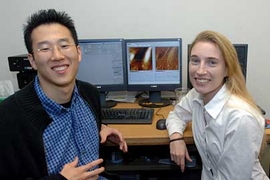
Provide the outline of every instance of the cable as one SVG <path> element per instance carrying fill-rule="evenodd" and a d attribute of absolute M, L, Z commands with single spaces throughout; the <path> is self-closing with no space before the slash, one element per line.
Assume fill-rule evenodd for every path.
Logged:
<path fill-rule="evenodd" d="M 162 116 L 162 119 L 165 119 L 164 115 L 159 113 L 159 111 L 162 109 L 160 108 L 156 111 L 155 115 L 160 116 Z"/>
<path fill-rule="evenodd" d="M 171 101 L 168 99 L 162 98 L 162 102 L 158 103 L 154 103 L 149 101 L 149 99 L 143 99 L 138 102 L 139 105 L 143 107 L 154 108 L 158 108 L 167 106 L 171 105 Z"/>
<path fill-rule="evenodd" d="M 143 92 L 137 92 L 137 94 L 135 96 L 136 99 L 141 98 L 142 98 L 143 93 L 144 94 L 149 94 L 145 91 L 141 91 Z"/>

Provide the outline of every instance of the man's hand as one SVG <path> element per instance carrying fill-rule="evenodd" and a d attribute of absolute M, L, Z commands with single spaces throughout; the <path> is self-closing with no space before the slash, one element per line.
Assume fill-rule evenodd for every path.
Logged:
<path fill-rule="evenodd" d="M 78 162 L 78 157 L 76 157 L 73 162 L 64 165 L 64 166 L 60 173 L 63 176 L 67 179 L 70 180 L 97 180 L 99 176 L 99 174 L 103 172 L 105 170 L 104 167 L 102 167 L 92 170 L 91 169 L 97 166 L 103 162 L 103 160 L 101 159 L 96 160 L 89 163 L 85 165 L 78 167 L 77 168 Z M 92 171 L 89 171 L 90 169 Z"/>
<path fill-rule="evenodd" d="M 112 128 L 105 125 L 102 125 L 100 133 L 101 141 L 101 143 L 105 143 L 106 141 L 107 140 L 108 140 L 113 143 L 118 144 L 121 151 L 122 150 L 123 152 L 127 152 L 128 150 L 127 144 L 122 135 L 117 129 Z"/>

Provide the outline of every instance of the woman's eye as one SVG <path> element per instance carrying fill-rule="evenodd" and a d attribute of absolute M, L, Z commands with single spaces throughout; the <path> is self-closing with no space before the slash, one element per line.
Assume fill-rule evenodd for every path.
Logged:
<path fill-rule="evenodd" d="M 190 59 L 190 63 L 193 64 L 198 64 L 199 63 L 199 59 L 195 58 L 191 58 L 193 59 Z"/>
<path fill-rule="evenodd" d="M 211 66 L 213 66 L 217 64 L 217 62 L 213 60 L 211 60 L 207 63 Z"/>

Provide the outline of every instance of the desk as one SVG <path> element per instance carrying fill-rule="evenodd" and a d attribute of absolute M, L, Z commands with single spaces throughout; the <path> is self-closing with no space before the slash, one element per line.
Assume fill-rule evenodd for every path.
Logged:
<path fill-rule="evenodd" d="M 118 129 L 123 135 L 129 147 L 129 154 L 133 155 L 133 157 L 123 158 L 126 159 L 132 159 L 132 162 L 124 162 L 120 165 L 114 165 L 107 161 L 105 168 L 109 172 L 121 174 L 135 172 L 144 177 L 143 179 L 148 179 L 144 176 L 152 175 L 156 175 L 161 172 L 170 174 L 172 172 L 179 172 L 181 177 L 181 173 L 178 166 L 174 165 L 162 164 L 158 163 L 159 158 L 170 158 L 169 149 L 169 139 L 167 130 L 160 130 L 156 129 L 156 123 L 159 119 L 163 118 L 167 118 L 169 112 L 175 108 L 171 105 L 166 107 L 158 108 L 154 108 L 154 114 L 152 124 L 108 124 L 108 126 Z M 198 163 L 196 167 L 188 169 L 186 173 L 200 174 L 201 168 L 200 158 L 194 145 L 192 133 L 191 124 L 189 124 L 184 134 L 185 140 L 190 150 L 190 153 L 196 155 Z M 115 108 L 142 108 L 136 103 L 118 103 Z M 152 160 L 144 162 L 140 160 L 143 157 L 148 157 Z M 112 151 L 117 150 L 113 147 L 111 147 Z M 108 146 L 114 146 L 108 142 Z M 134 155 L 137 159 L 135 160 Z M 109 156 L 107 152 L 107 157 Z"/>
<path fill-rule="evenodd" d="M 117 129 L 122 133 L 126 140 L 128 145 L 164 145 L 169 144 L 169 140 L 167 131 L 165 130 L 160 130 L 156 129 L 156 122 L 163 117 L 166 118 L 171 110 L 173 110 L 173 106 L 171 104 L 170 106 L 162 107 L 159 111 L 159 108 L 155 108 L 154 116 L 153 117 L 153 123 L 151 124 L 143 124 L 137 125 L 123 124 L 125 125 L 119 124 L 109 124 L 109 126 Z M 188 144 L 194 144 L 191 126 L 191 124 L 190 123 L 187 127 L 186 131 L 184 132 L 185 142 Z M 134 103 L 118 103 L 118 105 L 114 108 L 125 108 L 129 107 L 132 108 L 136 108 L 140 107 L 138 104 Z M 157 115 L 157 110 L 160 115 Z"/>
<path fill-rule="evenodd" d="M 169 141 L 168 134 L 166 130 L 157 130 L 156 127 L 156 123 L 161 117 L 162 119 L 162 115 L 166 118 L 171 110 L 175 107 L 171 106 L 163 107 L 159 110 L 159 108 L 155 108 L 155 110 L 152 124 L 141 125 L 119 124 L 109 124 L 109 126 L 117 129 L 122 133 L 125 138 L 127 142 L 128 146 L 132 146 L 155 145 L 168 145 Z M 266 129 L 266 140 L 268 144 L 267 148 L 266 153 L 264 153 L 261 163 L 267 174 L 269 174 L 269 168 L 270 156 L 268 152 L 270 152 L 270 144 L 269 146 L 270 140 L 270 129 Z M 194 144 L 193 136 L 191 127 L 191 123 L 189 123 L 184 133 L 184 136 L 186 144 Z M 129 107 L 132 108 L 141 107 L 136 103 L 118 103 L 118 105 L 114 108 L 125 108 Z M 157 112 L 158 110 L 158 114 L 156 114 Z"/>
<path fill-rule="evenodd" d="M 157 130 L 156 127 L 156 123 L 161 117 L 162 119 L 162 114 L 166 119 L 171 109 L 172 111 L 174 107 L 171 104 L 170 106 L 162 107 L 159 111 L 159 108 L 155 108 L 155 110 L 153 118 L 153 123 L 151 124 L 140 125 L 128 124 L 109 124 L 108 126 L 118 129 L 122 133 L 126 140 L 129 146 L 130 145 L 162 145 L 169 144 L 168 134 L 166 130 Z M 184 133 L 184 136 L 186 144 L 194 144 L 193 136 L 191 127 L 191 123 L 189 123 Z M 136 103 L 118 103 L 116 107 L 114 108 L 136 108 L 141 107 Z M 265 129 L 266 135 L 266 139 L 267 143 L 270 143 L 270 129 Z M 156 115 L 157 111 L 161 115 Z"/>
<path fill-rule="evenodd" d="M 269 143 L 270 143 L 270 129 L 266 129 L 265 131 L 266 135 L 266 142 Z"/>
<path fill-rule="evenodd" d="M 160 108 L 154 108 L 154 114 L 152 124 L 108 124 L 108 126 L 118 129 L 123 135 L 129 147 L 129 152 L 124 155 L 124 162 L 120 164 L 114 165 L 107 159 L 105 167 L 108 172 L 120 174 L 125 174 L 134 173 L 140 176 L 147 177 L 150 173 L 150 177 L 153 175 L 157 175 L 162 172 L 163 173 L 180 172 L 179 167 L 175 165 L 162 164 L 158 163 L 159 158 L 170 158 L 169 147 L 169 139 L 167 130 L 160 130 L 156 129 L 156 123 L 159 119 L 163 118 L 167 118 L 169 112 L 175 108 L 171 105 L 172 106 L 168 106 Z M 190 169 L 189 172 L 196 173 L 201 171 L 201 164 L 197 153 L 197 149 L 195 148 L 191 128 L 191 124 L 189 124 L 184 134 L 185 140 L 189 147 L 191 154 L 196 154 L 196 157 L 198 157 L 198 165 L 195 167 Z M 135 103 L 118 103 L 115 108 L 138 108 L 142 107 Z M 111 146 L 111 152 L 118 150 L 111 144 L 109 143 L 106 145 Z M 150 161 L 145 161 L 141 160 L 145 157 L 149 157 Z M 110 160 L 110 151 L 106 154 Z M 125 159 L 133 159 L 130 161 Z"/>

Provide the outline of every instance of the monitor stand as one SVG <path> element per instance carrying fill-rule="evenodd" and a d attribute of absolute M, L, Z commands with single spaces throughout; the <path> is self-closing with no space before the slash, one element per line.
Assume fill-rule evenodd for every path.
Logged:
<path fill-rule="evenodd" d="M 161 91 L 149 91 L 149 98 L 144 99 L 140 100 L 138 104 L 141 106 L 145 107 L 156 108 L 163 107 L 171 105 L 171 101 L 170 100 L 166 98 L 162 98 L 161 95 Z"/>
<path fill-rule="evenodd" d="M 101 108 L 111 108 L 117 105 L 117 102 L 112 100 L 106 101 L 106 96 L 105 92 L 100 92 L 100 96 Z"/>

